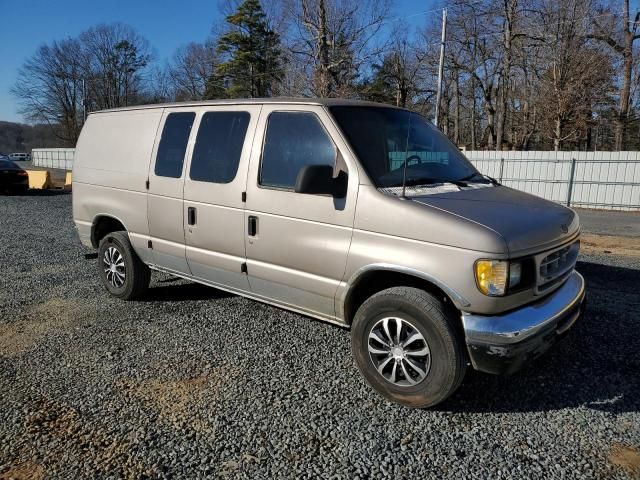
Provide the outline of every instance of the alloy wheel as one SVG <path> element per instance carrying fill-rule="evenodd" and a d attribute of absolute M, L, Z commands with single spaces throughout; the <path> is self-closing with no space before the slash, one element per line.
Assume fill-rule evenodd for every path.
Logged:
<path fill-rule="evenodd" d="M 113 287 L 120 288 L 124 285 L 126 277 L 126 269 L 125 262 L 123 257 L 116 247 L 111 246 L 106 249 L 103 258 L 103 265 L 107 280 Z"/>
<path fill-rule="evenodd" d="M 417 385 L 427 377 L 431 364 L 431 353 L 426 339 L 415 326 L 405 319 L 394 317 L 385 317 L 376 322 L 369 332 L 368 341 L 368 349 L 370 358 L 376 370 L 385 380 L 397 386 L 404 387 L 409 387 Z"/>

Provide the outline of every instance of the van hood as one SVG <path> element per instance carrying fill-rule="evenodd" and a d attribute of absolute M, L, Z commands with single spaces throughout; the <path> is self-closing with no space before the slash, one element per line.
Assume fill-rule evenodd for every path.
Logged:
<path fill-rule="evenodd" d="M 500 185 L 481 188 L 463 188 L 457 191 L 412 196 L 411 200 L 429 207 L 441 210 L 479 224 L 497 233 L 504 239 L 511 255 L 550 248 L 569 239 L 579 231 L 579 220 L 577 214 L 572 210 L 554 202 Z"/>

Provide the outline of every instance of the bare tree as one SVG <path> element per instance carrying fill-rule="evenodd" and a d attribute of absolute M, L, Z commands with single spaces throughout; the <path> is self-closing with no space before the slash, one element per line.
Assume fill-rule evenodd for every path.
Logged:
<path fill-rule="evenodd" d="M 117 107 L 148 100 L 147 84 L 148 80 L 143 74 L 150 59 L 148 43 L 131 28 L 123 24 L 97 25 L 77 37 L 41 46 L 33 56 L 26 60 L 20 72 L 19 80 L 11 91 L 19 99 L 22 114 L 30 121 L 48 123 L 59 137 L 70 144 L 75 144 L 83 122 L 83 103 L 89 110 Z"/>
<path fill-rule="evenodd" d="M 142 99 L 143 102 L 151 104 L 154 103 L 170 102 L 176 99 L 174 83 L 170 75 L 170 65 L 166 64 L 163 66 L 153 66 L 147 75 L 149 84 Z"/>
<path fill-rule="evenodd" d="M 559 4 L 552 0 L 548 0 L 543 4 L 542 15 L 547 35 L 546 42 L 546 71 L 542 77 L 539 100 L 540 110 L 544 112 L 543 125 L 546 135 L 552 139 L 554 149 L 559 150 L 566 141 L 578 141 L 585 136 L 589 125 L 592 120 L 592 113 L 597 104 L 604 102 L 610 87 L 609 80 L 612 74 L 608 57 L 586 41 L 584 22 L 579 21 L 585 18 L 590 10 L 589 0 L 567 0 Z"/>
<path fill-rule="evenodd" d="M 599 15 L 593 17 L 593 32 L 587 36 L 604 42 L 618 56 L 622 64 L 622 72 L 620 83 L 617 114 L 615 120 L 616 129 L 615 134 L 615 149 L 620 150 L 624 149 L 628 119 L 630 111 L 631 99 L 632 73 L 634 65 L 634 53 L 633 48 L 635 40 L 639 39 L 638 27 L 640 23 L 640 10 L 637 10 L 632 21 L 630 15 L 629 0 L 622 0 L 622 16 L 611 12 L 611 5 L 607 5 L 606 9 L 599 9 Z"/>
<path fill-rule="evenodd" d="M 366 2 L 355 0 L 292 0 L 290 7 L 295 16 L 294 26 L 290 36 L 292 42 L 291 53 L 302 57 L 311 82 L 310 93 L 319 97 L 348 96 L 352 94 L 354 81 L 358 76 L 361 67 L 373 58 L 378 51 L 374 45 L 388 11 L 388 0 L 374 0 Z"/>
<path fill-rule="evenodd" d="M 450 35 L 451 46 L 459 55 L 447 57 L 455 64 L 449 65 L 448 70 L 456 70 L 465 72 L 470 76 L 481 97 L 485 118 L 483 141 L 489 149 L 495 148 L 497 143 L 497 134 L 496 129 L 499 100 L 498 96 L 500 89 L 503 51 L 499 39 L 501 25 L 496 19 L 495 10 L 489 2 L 485 3 L 462 3 L 452 8 Z"/>
<path fill-rule="evenodd" d="M 512 149 L 521 150 L 527 150 L 534 135 L 538 130 L 538 105 L 537 100 L 541 83 L 540 78 L 542 74 L 539 70 L 542 64 L 539 59 L 539 53 L 534 46 L 520 52 L 514 63 L 516 72 L 513 77 L 513 85 L 511 89 L 510 104 L 510 132 Z"/>
<path fill-rule="evenodd" d="M 86 80 L 92 108 L 102 109 L 119 107 L 137 103 L 143 91 L 144 79 L 142 73 L 144 69 L 151 60 L 150 48 L 148 42 L 127 25 L 116 23 L 114 24 L 101 24 L 82 33 L 79 38 L 83 51 L 84 58 L 82 63 L 83 75 Z"/>
<path fill-rule="evenodd" d="M 178 49 L 175 53 L 169 68 L 169 75 L 174 91 L 174 95 L 177 101 L 188 100 L 199 100 L 203 98 L 208 80 L 214 72 L 219 60 L 214 42 L 210 41 L 204 44 L 194 42 Z"/>
<path fill-rule="evenodd" d="M 48 124 L 58 138 L 71 145 L 75 144 L 82 125 L 82 93 L 81 43 L 75 39 L 68 39 L 59 42 L 55 41 L 50 45 L 42 45 L 33 56 L 26 60 L 19 72 L 19 79 L 11 90 L 12 94 L 17 97 L 20 104 L 20 112 L 32 122 Z"/>
<path fill-rule="evenodd" d="M 452 139 L 476 148 L 567 148 L 586 148 L 592 144 L 592 132 L 597 124 L 600 130 L 606 129 L 612 83 L 619 78 L 611 67 L 611 58 L 592 34 L 592 22 L 599 17 L 596 0 L 480 0 L 473 2 L 454 1 L 449 7 L 448 45 L 445 66 L 443 101 L 440 122 L 442 128 Z M 628 121 L 633 103 L 622 94 L 619 99 L 629 108 L 624 116 Z M 428 36 L 434 39 L 435 31 L 428 31 Z M 632 76 L 630 96 L 634 85 Z M 630 32 L 636 34 L 631 24 Z"/>
<path fill-rule="evenodd" d="M 500 76 L 500 83 L 499 96 L 500 108 L 496 131 L 496 148 L 501 151 L 505 134 L 505 126 L 508 113 L 512 71 L 514 51 L 515 47 L 514 44 L 523 34 L 517 32 L 517 24 L 521 13 L 519 6 L 522 2 L 518 0 L 501 0 L 499 7 L 502 19 L 502 48 L 503 52 Z"/>
<path fill-rule="evenodd" d="M 636 122 L 640 105 L 640 62 L 635 61 L 636 40 L 640 37 L 640 10 L 632 8 L 628 0 L 454 0 L 448 1 L 449 21 L 439 124 L 454 142 L 477 148 L 600 148 L 628 148 L 640 145 L 640 122 Z M 281 39 L 283 72 L 273 79 L 267 94 L 273 95 L 368 98 L 410 108 L 430 116 L 433 112 L 440 22 L 437 15 L 424 16 L 426 25 L 417 35 L 396 19 L 397 28 L 389 28 L 392 0 L 260 0 L 269 26 Z M 89 110 L 115 107 L 143 102 L 200 99 L 220 68 L 220 53 L 215 50 L 220 36 L 229 33 L 228 24 L 215 23 L 209 40 L 182 46 L 165 66 L 153 65 L 149 44 L 131 28 L 121 24 L 99 25 L 74 38 L 41 47 L 22 67 L 20 80 L 11 91 L 18 97 L 24 116 L 31 121 L 49 123 L 60 137 L 73 144 L 81 127 L 83 97 Z M 219 0 L 220 9 L 228 15 L 237 10 L 243 0 Z M 249 61 L 249 72 L 257 62 Z"/>

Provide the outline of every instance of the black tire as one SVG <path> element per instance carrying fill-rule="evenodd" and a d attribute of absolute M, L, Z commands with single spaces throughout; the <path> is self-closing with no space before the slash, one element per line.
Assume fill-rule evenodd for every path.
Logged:
<path fill-rule="evenodd" d="M 108 292 L 114 296 L 124 300 L 132 300 L 138 298 L 145 293 L 148 288 L 150 281 L 150 270 L 148 266 L 142 262 L 131 246 L 127 233 L 123 231 L 118 231 L 107 234 L 100 242 L 98 254 L 98 266 L 101 279 Z M 110 256 L 114 251 L 118 253 L 123 262 L 123 267 L 118 267 L 119 278 L 113 281 L 113 272 L 106 271 L 108 267 L 106 262 Z"/>
<path fill-rule="evenodd" d="M 463 344 L 456 333 L 454 310 L 432 295 L 420 289 L 407 287 L 394 287 L 382 291 L 367 299 L 359 308 L 354 318 L 351 333 L 353 355 L 360 371 L 371 386 L 390 401 L 409 407 L 422 408 L 433 406 L 443 401 L 456 391 L 463 379 L 466 370 L 467 360 Z M 369 336 L 371 331 L 379 327 L 384 318 L 392 318 L 390 325 L 399 330 L 396 318 L 404 320 L 405 324 L 419 332 L 427 345 L 430 355 L 425 356 L 424 370 L 427 375 L 416 384 L 410 384 L 402 370 L 398 368 L 398 374 L 386 373 L 391 377 L 407 385 L 399 385 L 385 378 L 376 368 L 373 361 L 378 361 L 378 367 L 389 357 L 401 367 L 404 360 L 392 356 L 369 354 Z M 412 383 L 417 381 L 420 375 L 405 362 Z M 374 339 L 372 346 L 380 345 Z M 382 369 L 388 371 L 389 365 Z M 408 357 L 413 360 L 417 357 Z"/>

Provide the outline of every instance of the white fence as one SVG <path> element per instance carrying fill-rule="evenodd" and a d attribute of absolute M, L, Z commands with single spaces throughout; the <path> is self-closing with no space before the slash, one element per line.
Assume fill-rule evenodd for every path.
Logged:
<path fill-rule="evenodd" d="M 57 148 L 53 149 L 32 149 L 32 161 L 34 166 L 58 169 L 71 170 L 73 165 L 73 161 L 75 149 L 73 148 Z"/>
<path fill-rule="evenodd" d="M 464 155 L 483 173 L 495 178 L 504 185 L 571 206 L 591 208 L 626 210 L 640 210 L 640 152 L 570 152 L 536 151 L 523 152 L 517 151 L 467 151 Z"/>

